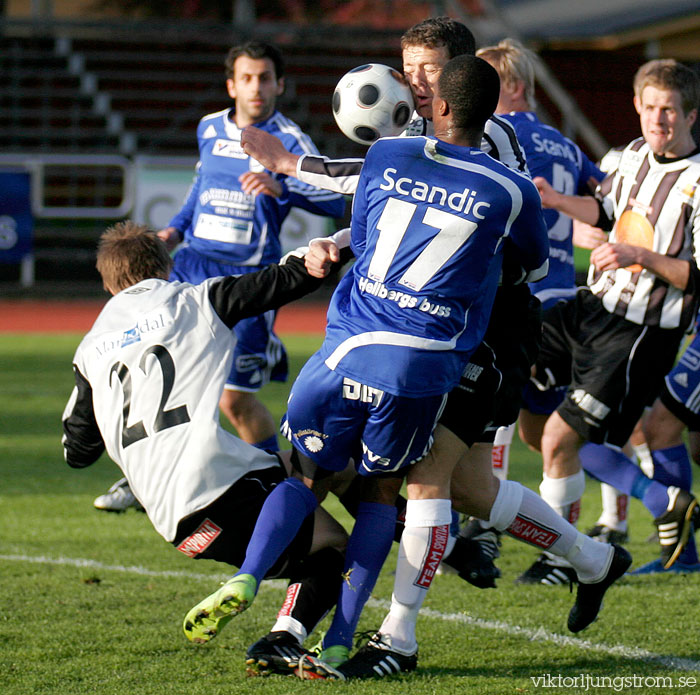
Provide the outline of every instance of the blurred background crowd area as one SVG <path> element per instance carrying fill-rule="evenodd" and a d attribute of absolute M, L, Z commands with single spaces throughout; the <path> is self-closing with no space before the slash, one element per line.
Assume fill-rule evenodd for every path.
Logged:
<path fill-rule="evenodd" d="M 331 96 L 336 82 L 347 70 L 365 62 L 381 62 L 401 69 L 400 36 L 405 29 L 428 16 L 450 15 L 470 26 L 480 46 L 516 37 L 539 54 L 537 99 L 539 116 L 576 141 L 593 160 L 640 134 L 632 102 L 632 79 L 637 67 L 650 58 L 672 57 L 700 70 L 700 8 L 696 0 L 589 0 L 584 4 L 553 0 L 473 0 L 430 2 L 415 0 L 265 0 L 179 0 L 0 0 L 0 294 L 8 296 L 99 294 L 101 289 L 94 265 L 95 240 L 108 224 L 129 217 L 161 229 L 179 208 L 190 183 L 197 156 L 196 127 L 201 117 L 231 104 L 225 92 L 223 60 L 229 47 L 253 37 L 273 42 L 282 48 L 286 63 L 286 89 L 277 106 L 311 136 L 319 150 L 330 157 L 363 156 L 363 149 L 340 134 L 331 114 Z M 293 246 L 328 230 L 328 222 L 298 214 L 287 222 L 286 245 Z"/>

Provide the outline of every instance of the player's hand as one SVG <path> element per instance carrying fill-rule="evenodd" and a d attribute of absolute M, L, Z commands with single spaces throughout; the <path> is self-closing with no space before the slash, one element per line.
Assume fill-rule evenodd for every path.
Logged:
<path fill-rule="evenodd" d="M 179 231 L 174 227 L 167 227 L 157 232 L 157 236 L 165 243 L 169 251 L 171 251 L 181 242 L 181 236 Z"/>
<path fill-rule="evenodd" d="M 241 145 L 246 153 L 261 164 L 265 169 L 290 176 L 296 176 L 296 167 L 299 156 L 289 152 L 279 138 L 274 135 L 253 126 L 247 126 L 241 132 Z"/>
<path fill-rule="evenodd" d="M 262 194 L 278 198 L 283 192 L 282 184 L 266 172 L 252 172 L 250 171 L 243 174 L 239 177 L 241 188 L 244 193 L 253 195 Z"/>
<path fill-rule="evenodd" d="M 594 249 L 606 242 L 608 238 L 608 234 L 600 229 L 589 225 L 583 222 L 573 219 L 573 244 L 578 247 L 585 249 Z"/>
<path fill-rule="evenodd" d="M 305 256 L 305 265 L 308 273 L 313 277 L 320 278 L 324 278 L 329 274 L 332 263 L 340 261 L 340 254 L 337 245 L 331 239 L 317 239 L 310 242 L 309 249 Z"/>
<path fill-rule="evenodd" d="M 636 264 L 640 264 L 640 247 L 622 243 L 610 243 L 606 242 L 594 249 L 591 253 L 590 260 L 599 271 L 615 270 L 619 268 L 625 268 Z"/>
<path fill-rule="evenodd" d="M 542 201 L 542 208 L 555 208 L 555 204 L 559 195 L 556 190 L 552 187 L 546 179 L 542 177 L 534 177 L 533 182 L 539 191 Z"/>

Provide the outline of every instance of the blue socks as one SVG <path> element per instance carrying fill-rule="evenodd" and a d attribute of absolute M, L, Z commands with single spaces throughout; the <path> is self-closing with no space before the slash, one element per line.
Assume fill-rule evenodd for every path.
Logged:
<path fill-rule="evenodd" d="M 297 478 L 287 478 L 275 487 L 264 503 L 248 545 L 245 559 L 237 574 L 247 573 L 255 576 L 259 587 L 260 582 L 295 537 L 306 517 L 315 511 L 318 505 L 316 495 Z"/>
<path fill-rule="evenodd" d="M 668 486 L 673 485 L 679 487 L 684 490 L 690 491 L 692 484 L 692 473 L 690 460 L 685 445 L 681 445 L 657 450 L 651 452 L 654 464 L 654 479 L 663 484 Z"/>
<path fill-rule="evenodd" d="M 666 510 L 668 503 L 668 496 L 666 486 L 647 477 L 637 465 L 623 453 L 603 445 L 585 443 L 578 452 L 584 470 L 590 475 L 598 480 L 609 484 L 621 491 L 641 500 L 655 518 L 662 515 Z"/>
<path fill-rule="evenodd" d="M 587 443 L 580 449 L 579 454 L 584 470 L 593 477 L 610 485 L 640 500 L 656 519 L 666 512 L 668 501 L 667 488 L 673 485 L 690 492 L 692 482 L 692 468 L 686 448 L 683 444 L 651 452 L 654 464 L 654 478 L 650 479 L 623 453 L 602 445 Z M 681 563 L 692 565 L 700 563 L 694 538 L 691 533 L 688 543 L 678 559 Z"/>
<path fill-rule="evenodd" d="M 363 608 L 370 596 L 382 567 L 392 545 L 397 512 L 396 507 L 377 503 L 360 502 L 358 509 L 355 524 L 347 546 L 344 579 L 332 623 L 324 638 L 324 648 L 335 645 L 342 645 L 351 648 L 355 631 Z"/>

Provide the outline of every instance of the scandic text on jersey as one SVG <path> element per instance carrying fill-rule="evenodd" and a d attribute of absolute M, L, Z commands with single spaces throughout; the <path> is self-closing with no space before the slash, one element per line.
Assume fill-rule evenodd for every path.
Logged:
<path fill-rule="evenodd" d="M 475 203 L 477 192 L 466 187 L 460 192 L 454 192 L 448 195 L 447 189 L 433 185 L 429 186 L 426 182 L 405 177 L 401 177 L 396 180 L 391 176 L 397 173 L 397 169 L 389 167 L 383 171 L 383 179 L 387 182 L 378 187 L 387 191 L 396 190 L 399 194 L 409 196 L 421 202 L 435 203 L 441 206 L 447 206 L 457 212 L 462 212 L 466 214 L 471 214 L 478 219 L 485 219 L 484 215 L 478 211 L 482 208 L 490 208 L 491 204 L 483 201 Z"/>

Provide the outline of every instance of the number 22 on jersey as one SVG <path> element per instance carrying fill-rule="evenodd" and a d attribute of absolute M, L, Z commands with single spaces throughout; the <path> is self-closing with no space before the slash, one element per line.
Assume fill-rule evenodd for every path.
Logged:
<path fill-rule="evenodd" d="M 153 354 L 160 369 L 162 377 L 162 390 L 159 404 L 153 420 L 153 433 L 158 432 L 191 421 L 186 405 L 181 405 L 166 411 L 165 406 L 170 396 L 175 380 L 175 364 L 168 350 L 162 345 L 154 345 L 147 348 L 143 353 L 139 362 L 139 368 L 147 377 L 149 373 L 149 364 L 154 363 L 147 359 Z M 121 439 L 123 449 L 145 438 L 149 435 L 142 420 L 130 425 L 128 423 L 132 403 L 133 391 L 131 372 L 123 362 L 116 362 L 110 369 L 109 373 L 110 387 L 114 382 L 113 375 L 115 375 L 122 390 L 123 398 L 122 433 Z"/>

